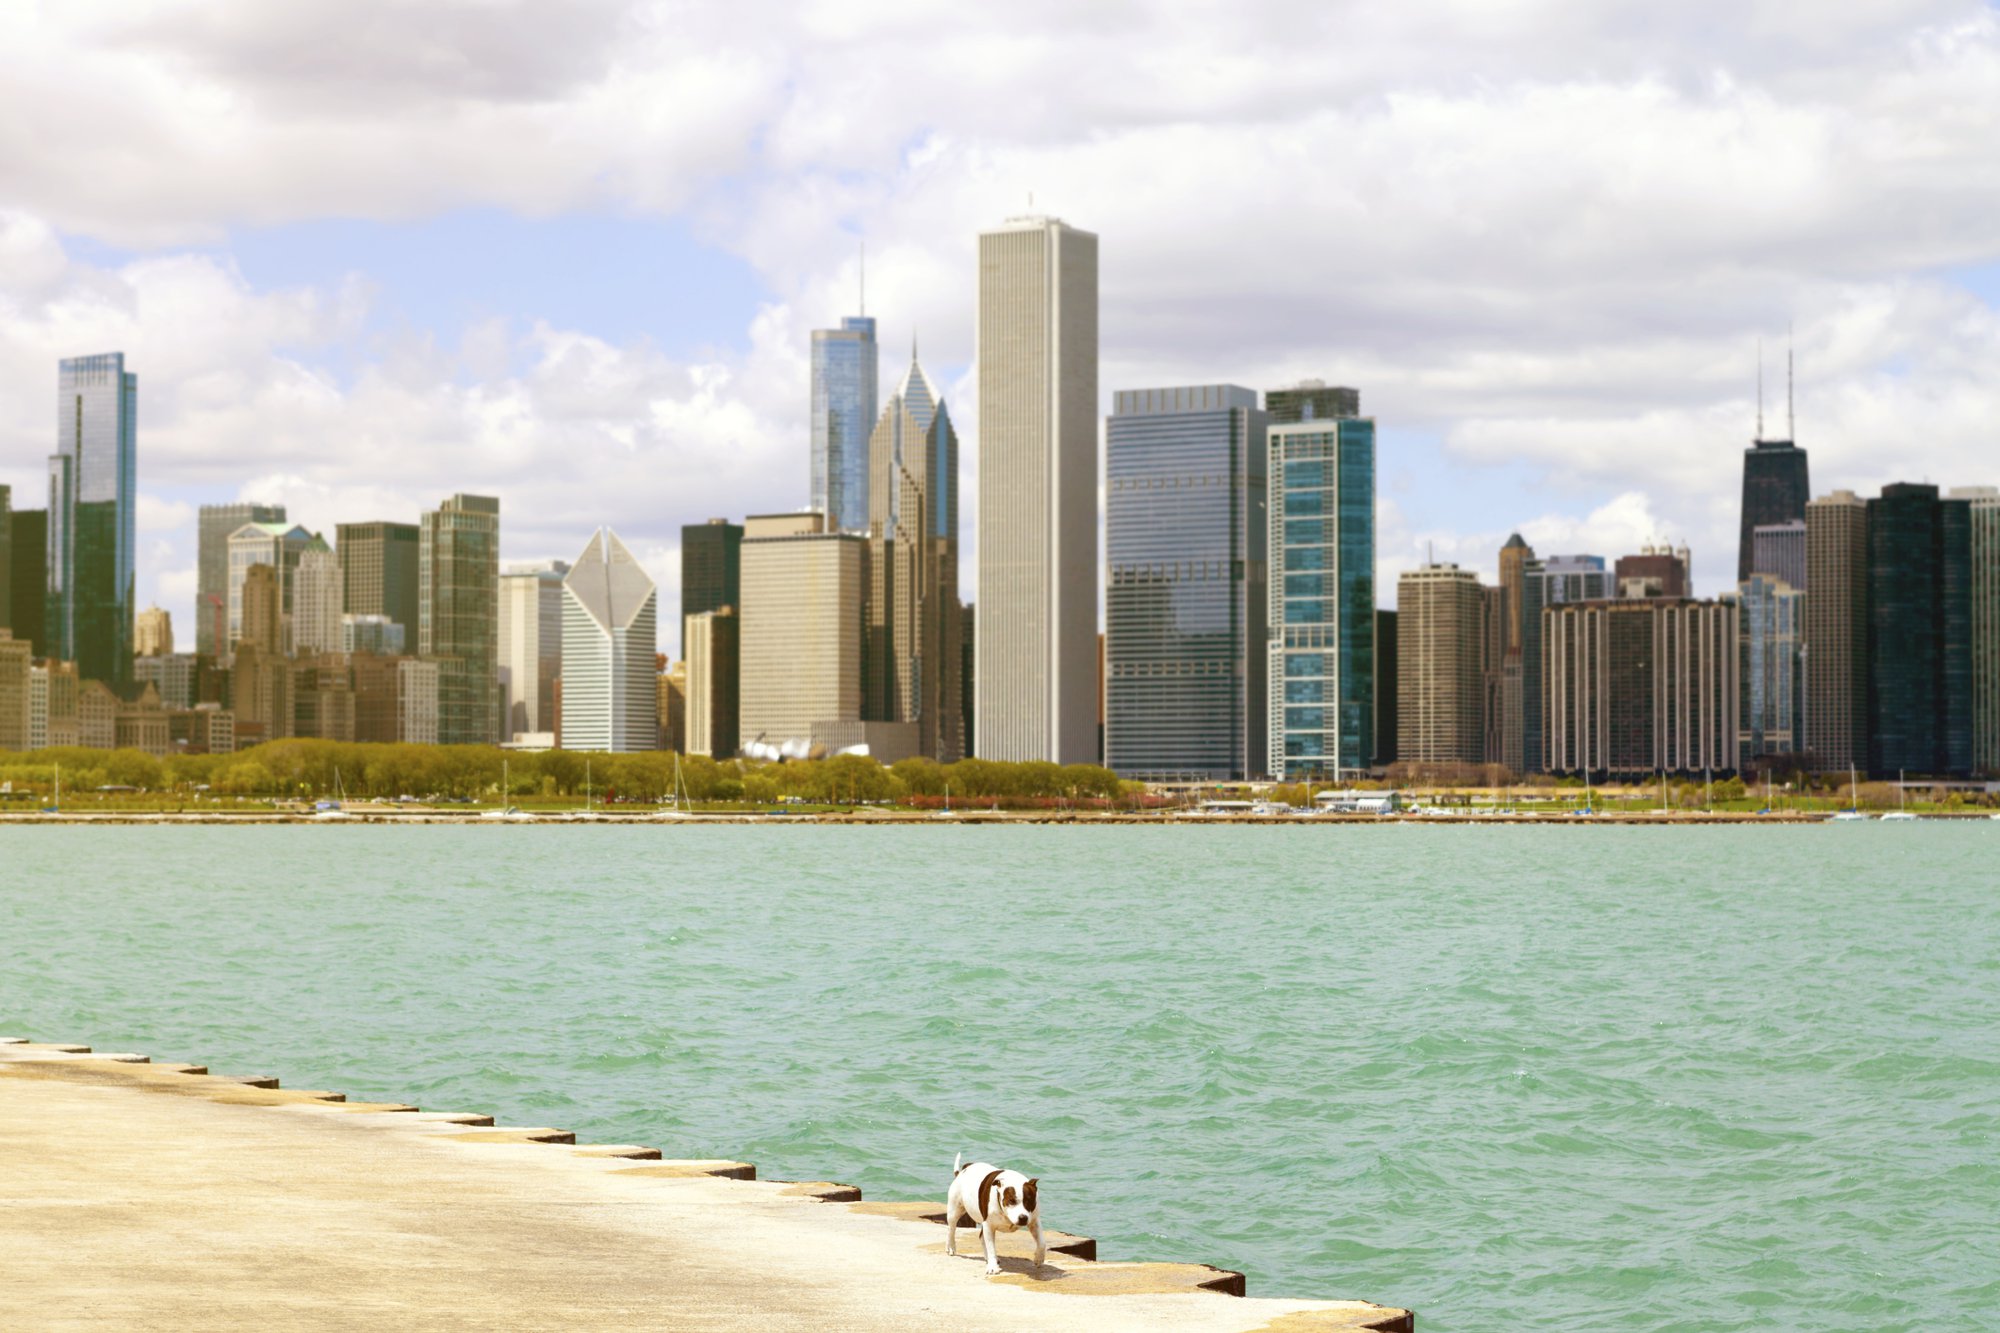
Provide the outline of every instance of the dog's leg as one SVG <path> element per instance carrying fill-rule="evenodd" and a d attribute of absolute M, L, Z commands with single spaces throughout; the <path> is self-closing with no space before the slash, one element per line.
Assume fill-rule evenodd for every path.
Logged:
<path fill-rule="evenodd" d="M 955 1192 L 948 1198 L 946 1212 L 946 1223 L 948 1230 L 947 1255 L 956 1256 L 956 1234 L 960 1224 L 961 1214 Z"/>
<path fill-rule="evenodd" d="M 981 1223 L 981 1236 L 987 1261 L 986 1274 L 997 1275 L 1001 1270 L 998 1260 L 994 1236 L 995 1230 L 990 1220 Z"/>
<path fill-rule="evenodd" d="M 1046 1254 L 1046 1247 L 1038 1212 L 1031 1218 L 1032 1232 L 1036 1247 L 1035 1264 L 1038 1269 L 1043 1266 Z"/>

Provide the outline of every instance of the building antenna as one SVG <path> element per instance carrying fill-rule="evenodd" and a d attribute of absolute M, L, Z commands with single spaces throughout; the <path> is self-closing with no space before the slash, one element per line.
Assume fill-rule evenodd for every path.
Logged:
<path fill-rule="evenodd" d="M 1757 418 L 1756 441 L 1761 442 L 1764 437 L 1764 396 L 1763 367 L 1761 345 L 1761 336 L 1757 341 Z"/>
<path fill-rule="evenodd" d="M 1796 442 L 1794 407 L 1793 372 L 1793 338 L 1792 325 L 1788 321 L 1787 376 L 1787 405 L 1788 427 L 1787 435 L 1788 441 Z"/>

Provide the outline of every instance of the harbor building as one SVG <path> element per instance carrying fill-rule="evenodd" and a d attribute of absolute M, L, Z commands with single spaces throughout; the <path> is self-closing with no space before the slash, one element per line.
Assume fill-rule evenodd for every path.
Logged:
<path fill-rule="evenodd" d="M 1868 669 L 1867 704 L 1868 769 L 1881 778 L 1903 773 L 1939 776 L 1970 774 L 1972 767 L 1972 654 L 1971 501 L 1940 498 L 1935 485 L 1902 483 L 1887 486 L 1867 506 Z"/>
<path fill-rule="evenodd" d="M 1808 586 L 1803 644 L 1805 692 L 1805 746 L 1818 770 L 1841 772 L 1867 764 L 1868 649 L 1868 505 L 1851 491 L 1841 490 L 1812 501 L 1806 508 Z"/>
<path fill-rule="evenodd" d="M 1429 564 L 1398 577 L 1398 760 L 1405 765 L 1481 764 L 1485 759 L 1483 685 L 1487 615 L 1486 594 L 1475 573 L 1451 564 Z"/>
<path fill-rule="evenodd" d="M 130 691 L 135 601 L 137 375 L 126 371 L 123 352 L 64 359 L 59 364 L 57 403 L 57 448 L 48 461 L 49 482 L 47 596 L 44 611 L 49 656 L 77 663 L 84 679 L 105 682 L 117 697 Z"/>
<path fill-rule="evenodd" d="M 1267 682 L 1269 774 L 1282 780 L 1365 769 L 1374 761 L 1371 743 L 1376 713 L 1375 660 L 1375 421 L 1357 417 L 1273 425 L 1267 428 L 1268 569 Z"/>
<path fill-rule="evenodd" d="M 658 745 L 657 630 L 657 588 L 611 529 L 599 528 L 562 581 L 562 736 L 565 749 L 627 752 L 653 750 Z"/>
<path fill-rule="evenodd" d="M 342 611 L 349 614 L 385 616 L 403 628 L 405 644 L 414 645 L 419 637 L 420 572 L 422 531 L 418 525 L 379 521 L 336 525 L 336 548 L 343 584 Z"/>
<path fill-rule="evenodd" d="M 879 377 L 875 319 L 864 315 L 844 317 L 839 328 L 813 330 L 811 337 L 811 449 L 810 508 L 826 515 L 830 531 L 866 532 L 869 519 L 869 437 L 878 417 Z M 714 608 L 703 606 L 685 614 Z"/>
<path fill-rule="evenodd" d="M 419 548 L 419 616 L 418 655 L 437 664 L 439 680 L 438 719 L 440 744 L 493 744 L 499 739 L 498 636 L 498 554 L 500 539 L 500 503 L 497 498 L 457 494 L 421 516 Z"/>
<path fill-rule="evenodd" d="M 1019 217 L 980 235 L 976 361 L 979 387 L 979 632 L 976 638 L 976 753 L 997 761 L 1093 762 L 1097 753 L 1093 680 L 1098 600 L 1097 466 L 1098 238 L 1051 217 Z M 752 624 L 746 604 L 746 665 Z"/>
<path fill-rule="evenodd" d="M 1643 777 L 1662 773 L 1723 774 L 1737 771 L 1740 743 L 1740 663 L 1738 607 L 1732 602 L 1651 597 L 1570 604 L 1546 610 L 1543 625 L 1547 701 L 1549 771 L 1598 779 Z"/>
<path fill-rule="evenodd" d="M 499 618 L 500 672 L 503 685 L 503 737 L 512 740 L 528 734 L 554 732 L 554 684 L 563 672 L 565 578 L 572 568 L 567 562 L 555 560 L 537 563 L 511 565 L 499 578 Z"/>
<path fill-rule="evenodd" d="M 251 524 L 287 526 L 287 513 L 284 505 L 245 502 L 200 506 L 197 527 L 197 582 L 195 636 L 195 652 L 218 661 L 230 652 L 233 639 L 230 605 L 231 574 L 230 539 L 245 526 Z"/>
<path fill-rule="evenodd" d="M 1253 390 L 1230 384 L 1117 392 L 1106 429 L 1105 764 L 1124 777 L 1254 779 L 1271 771 L 1268 736 L 1266 479 L 1268 464 L 1266 417 Z"/>

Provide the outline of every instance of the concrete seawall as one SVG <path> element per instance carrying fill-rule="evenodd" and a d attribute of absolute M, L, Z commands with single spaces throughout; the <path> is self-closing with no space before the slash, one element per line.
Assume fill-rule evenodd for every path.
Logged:
<path fill-rule="evenodd" d="M 749 1162 L 671 1160 L 643 1145 L 580 1145 L 560 1127 L 500 1127 L 482 1113 L 424 1112 L 409 1104 L 348 1102 L 340 1093 L 284 1089 L 275 1077 L 218 1075 L 199 1065 L 151 1063 L 146 1056 L 0 1037 L 0 1328 L 739 1328 L 1137 1330 L 1414 1333 L 1412 1313 L 1362 1302 L 1245 1298 L 1243 1275 L 1196 1263 L 1128 1263 L 1100 1260 L 1094 1240 L 1050 1230 L 1048 1263 L 1037 1269 L 1024 1235 L 1002 1238 L 1002 1274 L 987 1278 L 975 1231 L 960 1230 L 958 1258 L 945 1256 L 941 1201 L 873 1202 L 838 1182 L 760 1182 Z"/>

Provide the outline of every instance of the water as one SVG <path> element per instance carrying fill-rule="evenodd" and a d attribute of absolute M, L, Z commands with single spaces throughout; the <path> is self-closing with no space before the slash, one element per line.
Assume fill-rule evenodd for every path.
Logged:
<path fill-rule="evenodd" d="M 1038 1173 L 1049 1224 L 1100 1238 L 1106 1257 L 1199 1259 L 1246 1270 L 1254 1293 L 1363 1297 L 1417 1308 L 1427 1329 L 1965 1329 L 2000 1325 L 2000 824 L 1785 829 L 525 827 L 61 828 L 0 830 L 0 1032 L 88 1042 L 347 1092 L 575 1129 L 587 1139 L 754 1160 L 766 1176 L 850 1180 L 873 1197 L 938 1196 L 959 1150 Z"/>

